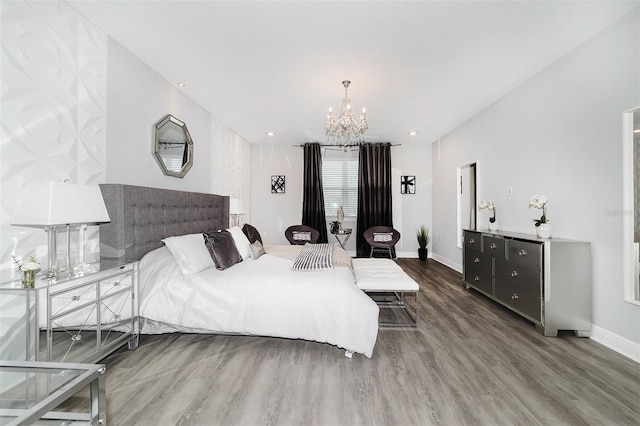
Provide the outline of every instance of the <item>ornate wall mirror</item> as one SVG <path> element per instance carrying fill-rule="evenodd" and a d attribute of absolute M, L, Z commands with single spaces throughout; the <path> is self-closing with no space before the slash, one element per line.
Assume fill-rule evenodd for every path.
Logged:
<path fill-rule="evenodd" d="M 167 115 L 155 124 L 154 139 L 154 155 L 165 175 L 181 178 L 185 176 L 193 164 L 193 143 L 188 130 L 186 124 L 171 115 Z"/>
<path fill-rule="evenodd" d="M 463 241 L 463 229 L 476 230 L 476 210 L 477 206 L 476 197 L 476 162 L 459 166 L 457 169 L 457 247 L 462 249 Z"/>
<path fill-rule="evenodd" d="M 626 301 L 640 305 L 640 106 L 624 113 L 623 127 L 623 210 L 621 215 L 623 219 L 623 241 L 624 247 L 623 256 L 624 296 Z"/>

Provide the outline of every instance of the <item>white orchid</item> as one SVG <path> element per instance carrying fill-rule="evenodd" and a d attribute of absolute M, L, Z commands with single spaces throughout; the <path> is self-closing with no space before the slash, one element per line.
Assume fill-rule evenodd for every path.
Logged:
<path fill-rule="evenodd" d="M 492 200 L 487 200 L 489 201 L 481 201 L 479 204 L 479 208 L 480 210 L 487 209 L 491 210 L 493 212 L 493 216 L 489 219 L 490 223 L 494 223 L 496 219 L 496 209 L 494 204 Z"/>
<path fill-rule="evenodd" d="M 19 259 L 12 255 L 13 262 L 18 265 L 18 269 L 21 271 L 33 271 L 38 270 L 40 269 L 40 265 L 38 260 L 36 256 L 30 256 L 29 261 L 25 262 L 21 262 Z"/>
<path fill-rule="evenodd" d="M 533 219 L 536 227 L 540 226 L 543 222 L 544 223 L 550 222 L 547 218 L 546 209 L 546 205 L 548 202 L 548 198 L 543 195 L 533 195 L 529 201 L 529 208 L 533 207 L 544 210 L 540 219 Z"/>

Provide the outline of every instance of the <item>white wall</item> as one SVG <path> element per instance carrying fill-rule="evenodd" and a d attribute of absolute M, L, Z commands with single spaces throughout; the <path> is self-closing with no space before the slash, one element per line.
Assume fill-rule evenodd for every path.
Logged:
<path fill-rule="evenodd" d="M 251 210 L 252 224 L 258 229 L 265 244 L 289 244 L 283 234 L 288 226 L 301 223 L 302 217 L 302 195 L 303 155 L 302 148 L 283 145 L 271 144 L 273 145 L 257 145 L 252 147 L 251 160 L 252 177 L 251 182 Z M 271 194 L 271 175 L 285 175 L 285 193 Z"/>
<path fill-rule="evenodd" d="M 250 212 L 251 145 L 236 133 L 221 123 L 206 110 L 182 92 L 175 83 L 168 81 L 110 37 L 108 47 L 108 115 L 107 182 L 227 195 L 242 199 L 246 210 Z M 168 113 L 186 123 L 194 143 L 194 164 L 184 178 L 164 176 L 153 155 L 153 125 Z M 246 215 L 241 218 L 246 222 L 251 216 Z"/>
<path fill-rule="evenodd" d="M 288 226 L 301 223 L 302 215 L 302 201 L 303 155 L 302 148 L 276 144 L 253 146 L 252 159 L 252 175 L 251 196 L 253 224 L 259 230 L 266 244 L 288 244 L 283 232 Z M 402 237 L 397 246 L 397 255 L 403 257 L 417 257 L 418 246 L 415 233 L 421 224 L 431 227 L 431 151 L 429 145 L 418 139 L 415 143 L 392 147 L 393 189 L 394 226 L 401 232 Z M 415 175 L 417 184 L 416 195 L 400 195 L 400 175 Z M 271 175 L 286 175 L 286 194 L 271 194 L 270 189 Z M 343 226 L 352 228 L 354 232 L 346 246 L 348 251 L 355 255 L 356 227 L 355 221 L 345 220 Z M 333 236 L 329 235 L 330 242 L 336 242 Z"/>
<path fill-rule="evenodd" d="M 177 85 L 168 81 L 110 37 L 108 43 L 108 86 L 107 133 L 108 137 L 107 156 L 107 182 L 209 193 L 211 184 L 212 164 L 212 118 L 210 113 L 182 92 Z M 186 124 L 194 144 L 194 165 L 183 179 L 164 175 L 153 155 L 153 125 L 167 114 L 171 114 Z"/>
<path fill-rule="evenodd" d="M 16 272 L 10 257 L 13 252 L 24 259 L 34 254 L 44 261 L 47 257 L 45 233 L 41 229 L 10 226 L 21 193 L 28 183 L 70 180 L 74 183 L 93 184 L 104 182 L 106 174 L 106 147 L 107 37 L 103 32 L 62 2 L 0 2 L 2 65 L 2 97 L 0 101 L 0 117 L 2 124 L 0 152 L 0 266 L 4 279 Z M 88 247 L 87 259 L 97 256 L 98 244 Z M 91 227 L 89 236 L 97 234 L 97 228 Z"/>
<path fill-rule="evenodd" d="M 593 309 L 594 337 L 599 338 L 608 333 L 633 344 L 640 344 L 640 307 L 623 302 L 622 263 L 622 218 L 607 212 L 622 211 L 622 112 L 640 104 L 640 18 L 637 10 L 543 71 L 491 106 L 433 144 L 433 193 L 434 253 L 445 262 L 460 267 L 462 251 L 456 247 L 456 199 L 455 182 L 456 166 L 477 162 L 478 200 L 494 199 L 501 230 L 534 233 L 533 219 L 540 216 L 540 210 L 527 210 L 528 200 L 533 193 L 549 196 L 548 215 L 554 230 L 554 236 L 590 241 L 592 249 Z M 486 228 L 489 215 L 484 210 L 478 217 L 479 227 Z M 513 187 L 513 195 L 507 195 L 507 187 Z"/>

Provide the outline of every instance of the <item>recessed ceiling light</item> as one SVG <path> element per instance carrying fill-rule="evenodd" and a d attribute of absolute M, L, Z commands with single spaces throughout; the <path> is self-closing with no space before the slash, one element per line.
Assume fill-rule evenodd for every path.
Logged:
<path fill-rule="evenodd" d="M 186 86 L 184 83 L 177 83 L 178 86 L 182 88 Z"/>
<path fill-rule="evenodd" d="M 410 131 L 409 130 L 408 135 L 412 136 L 415 136 L 417 133 L 417 131 Z"/>
<path fill-rule="evenodd" d="M 267 136 L 273 136 L 276 134 L 273 132 L 267 132 L 267 134 L 266 132 Z"/>

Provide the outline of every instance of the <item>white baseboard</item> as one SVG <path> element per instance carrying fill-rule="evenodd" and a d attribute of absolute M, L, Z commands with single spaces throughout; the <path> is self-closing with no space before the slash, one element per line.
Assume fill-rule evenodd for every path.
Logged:
<path fill-rule="evenodd" d="M 460 273 L 462 273 L 463 269 L 462 270 L 462 265 L 455 263 L 451 261 L 450 260 L 436 254 L 433 254 L 431 257 L 435 260 L 456 271 Z"/>
<path fill-rule="evenodd" d="M 596 325 L 592 325 L 591 335 L 591 339 L 625 356 L 638 363 L 640 363 L 640 344 L 613 333 Z"/>

